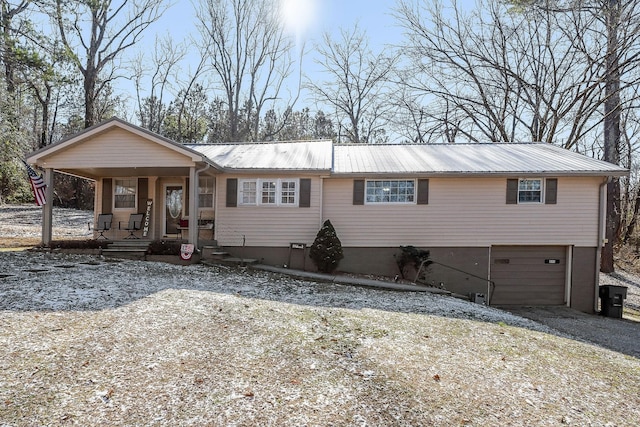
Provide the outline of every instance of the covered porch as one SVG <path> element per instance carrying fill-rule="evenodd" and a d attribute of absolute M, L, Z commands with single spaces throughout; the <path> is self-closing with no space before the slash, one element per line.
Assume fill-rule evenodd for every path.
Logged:
<path fill-rule="evenodd" d="M 174 239 L 193 244 L 197 248 L 214 240 L 215 206 L 215 184 L 220 168 L 200 153 L 148 131 L 114 118 L 67 139 L 37 151 L 27 157 L 27 161 L 42 168 L 46 185 L 47 200 L 53 200 L 54 187 L 53 180 L 54 171 L 95 181 L 93 238 L 113 241 L 135 240 L 148 241 Z M 47 247 L 52 239 L 53 208 L 51 202 L 43 206 L 42 243 Z"/>

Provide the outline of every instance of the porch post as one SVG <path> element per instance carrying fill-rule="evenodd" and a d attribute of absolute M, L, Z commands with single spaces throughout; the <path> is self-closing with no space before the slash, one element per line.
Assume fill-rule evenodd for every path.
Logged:
<path fill-rule="evenodd" d="M 198 249 L 198 187 L 197 176 L 195 166 L 190 167 L 189 191 L 189 218 L 188 241 L 190 244 L 194 244 L 195 249 Z"/>
<path fill-rule="evenodd" d="M 47 167 L 44 171 L 44 181 L 46 185 L 45 190 L 46 202 L 43 206 L 42 225 L 42 242 L 43 246 L 49 246 L 52 240 L 52 222 L 53 200 L 53 169 Z"/>

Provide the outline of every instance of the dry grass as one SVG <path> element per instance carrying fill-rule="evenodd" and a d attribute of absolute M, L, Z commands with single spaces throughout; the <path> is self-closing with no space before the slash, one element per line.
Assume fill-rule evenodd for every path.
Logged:
<path fill-rule="evenodd" d="M 637 426 L 640 419 L 640 359 L 564 337 L 495 310 L 443 297 L 314 284 L 270 275 L 134 262 L 81 264 L 81 260 L 46 254 L 35 256 L 0 251 L 0 279 L 0 426 L 366 426 L 493 426 Z M 39 243 L 37 210 L 0 209 L 0 215 L 31 214 L 27 219 L 6 221 L 0 231 L 1 246 L 32 246 Z M 56 238 L 85 235 L 87 215 L 79 215 L 80 220 L 63 223 Z M 640 337 L 629 336 L 630 342 L 640 342 Z"/>
<path fill-rule="evenodd" d="M 33 237 L 3 237 L 0 240 L 0 248 L 22 248 L 35 247 L 41 243 L 41 239 Z"/>
<path fill-rule="evenodd" d="M 104 287 L 104 309 L 74 308 L 73 298 L 94 302 L 93 285 L 69 268 L 67 275 L 75 290 L 59 294 L 69 299 L 65 311 L 5 309 L 0 314 L 0 426 L 62 425 L 227 426 L 316 426 L 531 425 L 633 426 L 640 417 L 640 360 L 552 334 L 496 322 L 448 316 L 450 298 L 412 294 L 437 314 L 398 311 L 392 307 L 409 307 L 405 293 L 322 287 L 261 275 L 238 275 L 198 267 L 152 266 L 138 270 L 136 282 L 118 285 L 125 292 L 133 292 L 152 276 L 171 284 L 108 308 L 112 288 Z M 31 296 L 58 286 L 44 281 L 46 273 L 31 273 Z M 140 263 L 89 266 L 88 270 L 117 276 L 117 270 L 130 270 Z M 358 309 L 339 307 L 349 293 L 364 304 Z M 184 271 L 200 289 L 184 289 Z M 275 291 L 287 286 L 280 298 L 263 288 L 268 281 Z M 12 292 L 13 306 L 31 304 Z M 70 263 L 55 258 L 48 265 L 59 267 Z M 248 297 L 252 288 L 269 298 Z M 478 310 L 469 303 L 456 302 L 457 306 Z M 224 286 L 242 290 L 242 294 L 222 290 Z M 388 309 L 378 309 L 392 300 L 399 301 Z M 300 303 L 282 302 L 283 298 L 299 299 Z"/>

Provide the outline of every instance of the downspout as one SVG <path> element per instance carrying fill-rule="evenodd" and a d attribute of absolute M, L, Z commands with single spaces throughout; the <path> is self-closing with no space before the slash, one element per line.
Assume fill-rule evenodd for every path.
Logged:
<path fill-rule="evenodd" d="M 195 170 L 194 179 L 191 185 L 193 189 L 190 189 L 192 193 L 191 196 L 192 202 L 194 209 L 192 212 L 191 217 L 192 217 L 189 223 L 189 234 L 191 238 L 192 233 L 191 229 L 195 226 L 195 232 L 194 247 L 195 251 L 199 251 L 199 226 L 197 217 L 197 213 L 199 208 L 199 203 L 197 190 L 199 185 L 199 177 L 200 173 L 210 169 L 210 164 L 206 162 L 203 168 Z"/>
<path fill-rule="evenodd" d="M 594 291 L 594 312 L 598 312 L 599 286 L 599 279 L 602 247 L 605 243 L 606 211 L 607 203 L 606 196 L 607 198 L 606 187 L 612 180 L 612 177 L 610 176 L 600 184 L 598 228 L 598 238 L 596 254 L 595 282 Z"/>

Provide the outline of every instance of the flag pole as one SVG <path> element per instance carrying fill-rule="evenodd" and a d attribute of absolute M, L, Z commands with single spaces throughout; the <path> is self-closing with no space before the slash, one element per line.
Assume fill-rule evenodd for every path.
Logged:
<path fill-rule="evenodd" d="M 43 209 L 42 222 L 42 243 L 44 247 L 49 247 L 52 240 L 53 196 L 53 169 L 47 167 L 44 171 L 44 180 L 46 185 L 45 190 L 46 198 L 49 202 L 42 205 Z"/>

